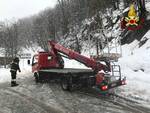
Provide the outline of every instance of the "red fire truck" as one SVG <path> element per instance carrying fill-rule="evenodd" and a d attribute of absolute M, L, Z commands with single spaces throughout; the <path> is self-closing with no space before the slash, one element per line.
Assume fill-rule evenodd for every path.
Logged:
<path fill-rule="evenodd" d="M 34 73 L 35 81 L 38 82 L 48 81 L 52 80 L 57 79 L 61 81 L 61 86 L 63 90 L 72 90 L 76 88 L 87 87 L 97 87 L 99 90 L 104 91 L 108 91 L 109 89 L 123 85 L 125 85 L 125 78 L 122 78 L 119 65 L 109 65 L 112 64 L 108 61 L 103 61 L 106 63 L 104 64 L 92 58 L 89 58 L 78 53 L 72 50 L 68 49 L 57 43 L 53 41 L 50 41 L 48 42 L 49 46 L 49 51 L 47 52 L 39 52 L 38 54 L 34 55 L 32 62 L 32 72 Z M 83 64 L 92 69 L 78 69 L 68 68 L 64 68 L 64 62 L 62 57 L 67 57 L 67 58 L 76 60 L 81 63 L 83 63 Z M 114 67 L 118 67 L 119 69 L 118 74 L 119 72 L 119 76 L 115 76 L 114 71 L 115 73 Z M 104 71 L 104 73 L 101 73 L 101 71 Z"/>

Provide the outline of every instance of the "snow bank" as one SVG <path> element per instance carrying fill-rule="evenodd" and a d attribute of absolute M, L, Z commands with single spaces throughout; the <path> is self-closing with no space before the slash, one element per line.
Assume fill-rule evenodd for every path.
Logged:
<path fill-rule="evenodd" d="M 120 58 L 119 62 L 120 66 L 121 64 L 122 74 L 127 77 L 127 85 L 120 88 L 124 91 L 122 93 L 124 96 L 133 97 L 137 99 L 146 101 L 150 102 L 150 97 L 149 99 L 150 93 L 150 57 L 150 31 L 142 38 L 146 37 L 148 39 L 147 41 L 144 45 L 139 48 L 139 43 L 141 42 L 135 41 L 130 44 L 124 45 L 122 48 L 123 52 L 123 56 L 124 57 Z"/>
<path fill-rule="evenodd" d="M 11 80 L 10 72 L 9 69 L 1 68 L 0 69 L 0 83 L 7 82 Z"/>

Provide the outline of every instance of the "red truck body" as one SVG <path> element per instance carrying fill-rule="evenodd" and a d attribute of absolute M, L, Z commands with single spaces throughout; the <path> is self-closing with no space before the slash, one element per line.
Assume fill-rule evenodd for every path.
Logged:
<path fill-rule="evenodd" d="M 63 84 L 62 85 L 63 89 L 70 89 L 73 85 L 74 84 L 79 85 L 83 84 L 87 86 L 91 85 L 90 86 L 96 85 L 102 89 L 103 90 L 109 89 L 115 87 L 122 85 L 125 85 L 125 79 L 121 79 L 121 75 L 120 74 L 119 79 L 116 80 L 112 83 L 110 82 L 111 76 L 106 76 L 103 74 L 102 74 L 98 72 L 102 70 L 106 72 L 111 72 L 111 66 L 109 61 L 105 61 L 106 65 L 102 64 L 103 63 L 98 62 L 92 58 L 89 58 L 78 53 L 72 50 L 68 49 L 53 41 L 50 41 L 48 42 L 49 46 L 49 51 L 47 52 L 39 52 L 38 54 L 34 55 L 32 62 L 32 71 L 34 74 L 36 81 L 40 81 L 41 80 L 51 78 L 49 79 L 56 78 L 61 78 Z M 76 60 L 91 68 L 91 70 L 73 69 L 63 69 L 64 67 L 64 62 L 62 58 L 64 55 L 68 57 L 69 59 L 73 59 Z M 66 85 L 65 88 L 64 88 L 64 84 Z"/>
<path fill-rule="evenodd" d="M 61 66 L 58 61 L 56 57 L 52 56 L 53 55 L 49 52 L 39 52 L 38 54 L 34 55 L 32 63 L 32 70 L 33 74 L 35 72 L 37 72 L 42 69 L 46 69 L 57 68 L 61 68 Z"/>

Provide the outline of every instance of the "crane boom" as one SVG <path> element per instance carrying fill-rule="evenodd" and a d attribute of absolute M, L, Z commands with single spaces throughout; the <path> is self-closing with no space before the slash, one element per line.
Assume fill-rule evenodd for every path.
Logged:
<path fill-rule="evenodd" d="M 103 64 L 94 60 L 93 58 L 89 58 L 80 54 L 79 53 L 72 50 L 68 49 L 57 43 L 53 41 L 50 41 L 48 42 L 50 47 L 50 52 L 57 56 L 58 52 L 62 53 L 68 56 L 70 58 L 68 59 L 73 59 L 78 61 L 78 62 L 82 63 L 88 67 L 92 68 L 94 71 L 99 71 L 103 70 L 106 71 L 110 71 L 110 63 L 106 61 L 106 65 Z"/>

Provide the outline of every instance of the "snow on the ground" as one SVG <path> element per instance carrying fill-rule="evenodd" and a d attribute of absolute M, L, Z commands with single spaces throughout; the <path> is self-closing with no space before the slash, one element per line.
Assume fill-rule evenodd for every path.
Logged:
<path fill-rule="evenodd" d="M 6 82 L 10 81 L 11 78 L 9 69 L 1 68 L 0 69 L 0 83 L 5 82 Z"/>
<path fill-rule="evenodd" d="M 120 58 L 119 62 L 120 66 L 121 64 L 122 74 L 127 77 L 127 85 L 120 87 L 122 90 L 122 94 L 126 96 L 134 97 L 150 101 L 149 97 L 150 93 L 150 67 L 150 31 L 143 37 L 147 37 L 149 39 L 143 46 L 139 48 L 139 42 L 136 40 L 130 44 L 127 44 L 122 47 L 123 56 L 124 57 Z M 31 72 L 31 65 L 28 65 L 27 63 L 27 59 L 20 59 L 20 67 L 22 72 L 17 74 L 18 76 L 16 77 L 21 78 L 23 78 L 28 76 L 29 75 L 25 73 Z M 86 66 L 74 60 L 72 60 L 64 58 L 65 64 L 65 68 L 80 68 L 84 69 L 87 68 Z M 3 82 L 9 82 L 11 79 L 10 73 L 10 69 L 0 68 L 0 83 Z M 36 53 L 31 50 L 30 49 L 28 50 L 24 50 L 24 53 L 31 53 L 32 55 Z M 89 54 L 88 52 L 87 50 L 87 54 Z"/>
<path fill-rule="evenodd" d="M 83 64 L 75 60 L 71 59 L 63 58 L 64 60 L 64 65 L 65 63 L 64 68 L 70 68 L 83 69 L 88 69 L 88 67 L 87 67 Z"/>
<path fill-rule="evenodd" d="M 150 82 L 150 31 L 148 31 L 145 35 L 142 40 L 145 38 L 147 38 L 148 39 L 146 43 L 140 47 L 139 46 L 140 42 L 136 40 L 130 44 L 126 44 L 122 46 L 122 55 L 123 57 L 119 59 L 119 63 L 121 67 L 122 75 L 127 77 L 127 85 L 123 86 L 122 86 L 118 89 L 121 89 L 121 95 L 144 102 L 146 102 L 150 103 Z M 66 67 L 75 68 L 87 68 L 84 66 L 80 64 L 82 63 L 78 63 L 73 60 L 74 61 L 66 60 L 65 58 Z M 83 51 L 84 56 L 85 54 L 89 56 L 89 51 Z"/>
<path fill-rule="evenodd" d="M 35 45 L 34 51 L 33 48 L 31 48 L 25 49 L 24 47 L 21 53 L 22 54 L 30 53 L 31 55 L 31 59 L 21 59 L 20 57 L 20 62 L 19 63 L 21 71 L 21 73 L 17 72 L 17 79 L 19 79 L 24 78 L 29 76 L 28 72 L 29 74 L 31 71 L 31 65 L 28 65 L 27 61 L 30 60 L 31 63 L 31 60 L 34 54 L 38 52 L 39 51 L 43 51 L 41 48 Z M 0 83 L 9 82 L 11 81 L 11 75 L 9 65 L 8 68 L 0 68 Z"/>
<path fill-rule="evenodd" d="M 150 30 L 143 38 L 144 40 L 145 36 L 148 40 L 143 46 L 139 47 L 139 44 L 140 42 L 136 40 L 130 44 L 123 45 L 122 48 L 122 53 L 123 57 L 119 59 L 119 64 L 121 65 L 122 73 L 123 75 L 127 77 L 127 85 L 120 87 L 121 91 L 121 94 L 128 97 L 132 97 L 137 99 L 146 101 L 150 102 L 150 97 L 149 99 L 150 93 L 150 52 Z M 27 72 L 31 72 L 31 65 L 27 65 L 27 59 L 20 59 L 20 67 L 22 72 L 20 74 L 19 72 L 17 78 L 23 78 L 28 76 Z M 87 67 L 80 63 L 74 60 L 71 60 L 64 58 L 65 64 L 65 68 L 83 68 L 83 69 L 87 68 Z M 3 82 L 9 82 L 11 78 L 9 69 L 0 68 L 0 83 Z M 32 55 L 35 54 L 35 50 L 34 53 L 32 50 L 28 49 L 29 50 L 24 50 L 24 53 L 31 53 Z M 83 52 L 87 54 L 89 54 L 89 51 L 87 51 L 87 53 L 85 51 Z"/>
<path fill-rule="evenodd" d="M 23 78 L 27 77 L 29 72 L 31 72 L 31 66 L 29 65 L 27 65 L 27 60 L 25 64 L 25 60 L 20 60 L 20 64 L 19 62 L 20 65 L 21 73 L 17 72 L 17 79 L 22 78 Z M 0 68 L 0 83 L 9 82 L 11 81 L 11 77 L 10 68 Z"/>
<path fill-rule="evenodd" d="M 20 59 L 19 66 L 20 64 L 21 73 L 17 72 L 17 77 L 18 79 L 28 77 L 29 74 L 27 73 L 30 73 L 32 68 L 30 67 L 32 66 L 27 64 L 28 60 L 30 60 L 30 64 L 31 63 L 33 55 L 37 53 L 39 52 L 37 51 L 44 51 L 39 47 L 35 47 L 34 50 L 31 48 L 21 50 L 23 51 L 22 54 L 30 53 L 31 55 L 31 59 Z M 65 58 L 63 58 L 65 63 L 65 68 L 79 68 L 86 69 L 88 68 L 84 65 L 74 60 L 69 59 Z M 7 68 L 0 68 L 0 83 L 9 82 L 11 81 L 11 77 L 10 70 L 9 68 L 5 69 Z"/>
<path fill-rule="evenodd" d="M 139 42 L 135 40 L 135 41 L 130 44 L 127 44 L 122 47 L 123 52 L 123 56 L 119 61 L 120 66 L 121 64 L 122 74 L 127 77 L 127 85 L 122 87 L 123 92 L 121 93 L 126 96 L 131 97 L 138 98 L 136 99 L 142 100 L 142 99 L 147 101 L 150 102 L 150 82 L 150 30 L 143 38 L 145 37 L 148 38 L 147 42 L 142 46 L 139 49 Z"/>

